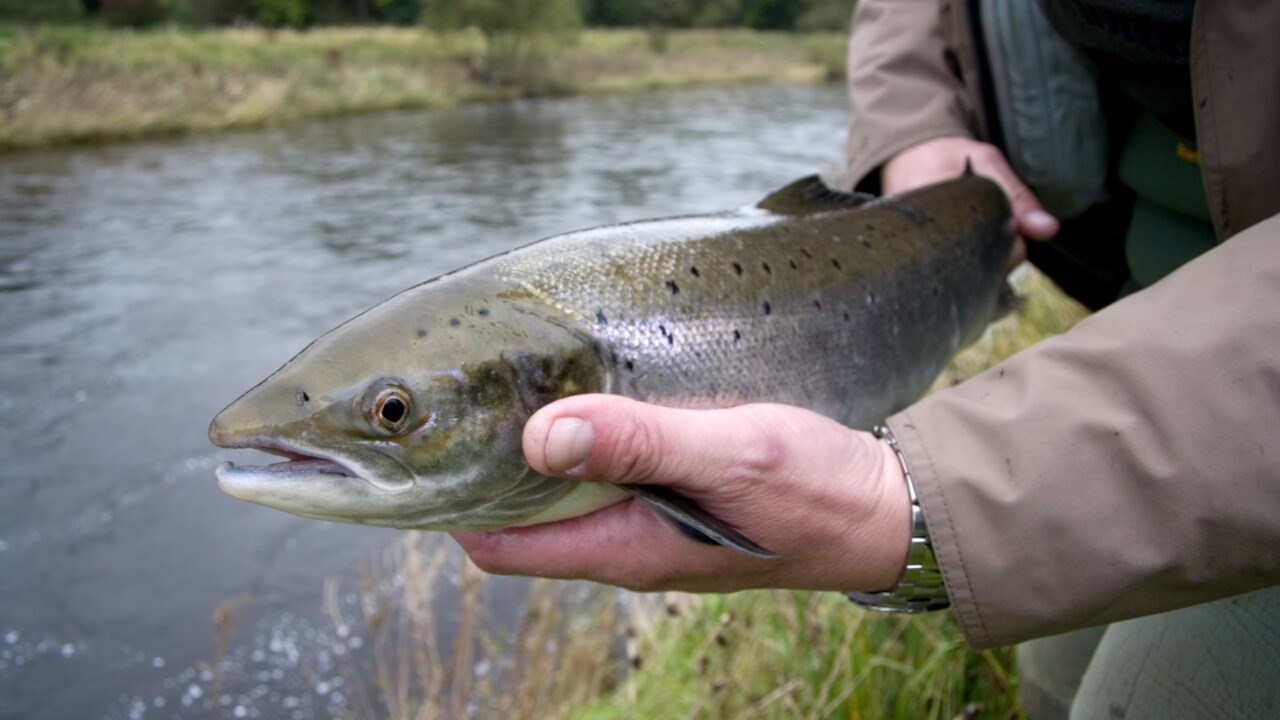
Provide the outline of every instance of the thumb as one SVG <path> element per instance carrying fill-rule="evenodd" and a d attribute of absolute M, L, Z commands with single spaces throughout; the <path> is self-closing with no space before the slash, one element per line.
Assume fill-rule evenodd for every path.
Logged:
<path fill-rule="evenodd" d="M 582 395 L 561 400 L 538 411 L 526 424 L 523 436 L 523 449 L 527 462 L 540 473 L 582 480 L 616 483 L 680 484 L 693 489 L 730 468 L 753 463 L 752 454 L 768 453 L 769 441 L 753 442 L 759 434 L 751 421 L 738 414 L 665 408 L 611 395 Z"/>

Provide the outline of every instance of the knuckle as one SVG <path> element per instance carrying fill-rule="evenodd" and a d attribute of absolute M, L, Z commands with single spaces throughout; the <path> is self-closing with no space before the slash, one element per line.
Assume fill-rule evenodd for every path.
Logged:
<path fill-rule="evenodd" d="M 642 422 L 633 422 L 627 424 L 616 438 L 612 460 L 612 469 L 615 480 L 622 481 L 640 482 L 649 478 L 655 473 L 657 464 L 661 458 L 661 444 L 658 434 L 646 424 Z"/>
<path fill-rule="evenodd" d="M 1003 155 L 997 147 L 991 144 L 983 142 L 975 143 L 974 149 L 974 153 L 977 158 L 989 162 L 1003 159 Z"/>
<path fill-rule="evenodd" d="M 751 439 L 734 458 L 737 474 L 753 478 L 763 478 L 776 474 L 788 464 L 789 448 L 776 434 L 769 432 L 761 432 Z"/>
<path fill-rule="evenodd" d="M 1015 207 L 1034 201 L 1035 197 L 1029 189 L 1019 181 L 1015 180 L 1011 180 L 1007 182 L 1006 191 L 1010 201 Z"/>
<path fill-rule="evenodd" d="M 803 437 L 810 431 L 806 428 L 792 428 L 786 417 L 775 413 L 773 405 L 756 406 L 756 416 L 750 426 L 751 432 L 747 433 L 733 459 L 733 466 L 737 474 L 755 478 L 768 477 L 783 471 L 791 463 L 794 449 L 788 439 L 792 436 Z"/>

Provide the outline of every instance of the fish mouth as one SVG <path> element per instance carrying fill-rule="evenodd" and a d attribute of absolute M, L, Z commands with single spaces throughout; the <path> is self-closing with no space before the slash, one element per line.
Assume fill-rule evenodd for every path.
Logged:
<path fill-rule="evenodd" d="M 388 493 L 402 492 L 412 486 L 412 478 L 393 480 L 365 470 L 362 463 L 314 448 L 285 443 L 274 439 L 255 438 L 251 440 L 236 442 L 232 447 L 257 450 L 283 457 L 283 461 L 261 465 L 253 465 L 225 462 L 215 470 L 215 477 L 221 489 L 228 494 L 243 499 L 268 489 L 272 483 L 319 481 L 331 483 L 344 480 L 362 482 L 377 490 Z M 396 470 L 404 470 L 398 462 L 393 462 Z"/>
<path fill-rule="evenodd" d="M 301 474 L 318 474 L 335 475 L 351 478 L 359 477 L 339 463 L 326 459 L 299 455 L 288 460 L 260 466 L 244 465 L 237 465 L 229 461 L 224 463 L 218 470 L 229 472 L 252 472 L 256 474 L 287 476 Z"/>

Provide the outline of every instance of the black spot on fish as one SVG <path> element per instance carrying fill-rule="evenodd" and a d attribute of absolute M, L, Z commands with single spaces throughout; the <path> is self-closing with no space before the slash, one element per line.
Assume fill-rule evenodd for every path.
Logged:
<path fill-rule="evenodd" d="M 969 205 L 969 209 L 972 214 L 978 214 L 980 211 L 978 207 L 974 202 Z"/>
<path fill-rule="evenodd" d="M 674 280 L 669 280 L 665 283 L 670 290 L 673 295 L 679 293 L 679 288 Z"/>
<path fill-rule="evenodd" d="M 735 329 L 733 332 L 733 341 L 736 346 L 740 341 L 742 336 L 739 330 Z"/>
<path fill-rule="evenodd" d="M 668 342 L 669 346 L 674 344 L 674 333 L 667 330 L 665 325 L 660 324 L 658 328 L 660 332 L 665 338 Z"/>
<path fill-rule="evenodd" d="M 743 273 L 743 269 L 742 265 L 736 262 L 733 262 L 732 265 L 736 274 L 740 277 Z"/>
<path fill-rule="evenodd" d="M 816 299 L 812 301 L 814 306 L 818 311 L 821 311 L 822 309 L 821 299 Z"/>
<path fill-rule="evenodd" d="M 839 271 L 843 271 L 843 268 L 840 262 L 835 258 L 831 258 L 830 261 L 833 267 Z"/>
<path fill-rule="evenodd" d="M 460 325 L 460 319 L 455 317 L 450 319 L 449 324 L 454 327 L 456 327 Z"/>
<path fill-rule="evenodd" d="M 635 369 L 633 360 L 627 359 L 625 362 L 625 368 L 630 372 L 634 372 Z"/>
<path fill-rule="evenodd" d="M 478 314 L 483 317 L 487 316 L 491 313 L 490 312 L 488 308 L 481 308 L 478 310 Z"/>
<path fill-rule="evenodd" d="M 607 325 L 608 321 L 601 308 L 596 310 L 595 316 L 597 321 L 602 324 Z"/>
<path fill-rule="evenodd" d="M 765 300 L 762 307 L 765 315 L 771 315 L 772 309 L 771 303 L 767 300 Z"/>
<path fill-rule="evenodd" d="M 423 329 L 419 329 L 416 334 L 418 338 L 422 338 L 426 336 L 427 332 Z"/>
<path fill-rule="evenodd" d="M 843 319 L 845 322 L 849 322 L 851 318 L 850 314 L 847 310 L 843 312 Z"/>
<path fill-rule="evenodd" d="M 767 262 L 762 262 L 762 267 L 766 274 L 771 274 L 772 272 L 771 268 Z"/>
<path fill-rule="evenodd" d="M 798 270 L 798 266 L 796 262 L 793 260 L 789 260 L 789 264 L 792 269 L 794 270 Z"/>
<path fill-rule="evenodd" d="M 690 273 L 695 277 L 700 277 L 700 273 L 699 269 L 695 266 L 690 266 Z"/>
<path fill-rule="evenodd" d="M 805 256 L 808 259 L 813 259 L 812 255 L 807 249 L 802 247 L 800 250 L 801 254 Z"/>
<path fill-rule="evenodd" d="M 873 246 L 868 240 L 862 237 L 857 238 L 865 248 L 869 249 Z"/>
<path fill-rule="evenodd" d="M 309 395 L 303 388 L 299 387 L 296 391 L 295 396 L 297 404 L 300 406 L 304 405 L 310 401 Z"/>

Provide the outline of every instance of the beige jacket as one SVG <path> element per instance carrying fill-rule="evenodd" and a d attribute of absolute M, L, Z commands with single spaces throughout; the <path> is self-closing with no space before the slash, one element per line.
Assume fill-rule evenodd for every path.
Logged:
<path fill-rule="evenodd" d="M 1197 3 L 1191 48 L 1197 139 L 1215 230 L 1226 242 L 1152 287 L 1098 312 L 1065 335 L 1041 343 L 964 384 L 927 398 L 889 420 L 906 452 L 957 617 L 973 646 L 997 645 L 1176 608 L 1280 584 L 1280 204 L 1280 55 L 1273 47 L 1280 24 L 1280 3 L 1217 0 Z M 850 175 L 858 182 L 898 151 L 932 137 L 957 133 L 983 138 L 984 126 L 966 4 L 957 0 L 861 0 L 855 13 L 850 52 Z"/>

